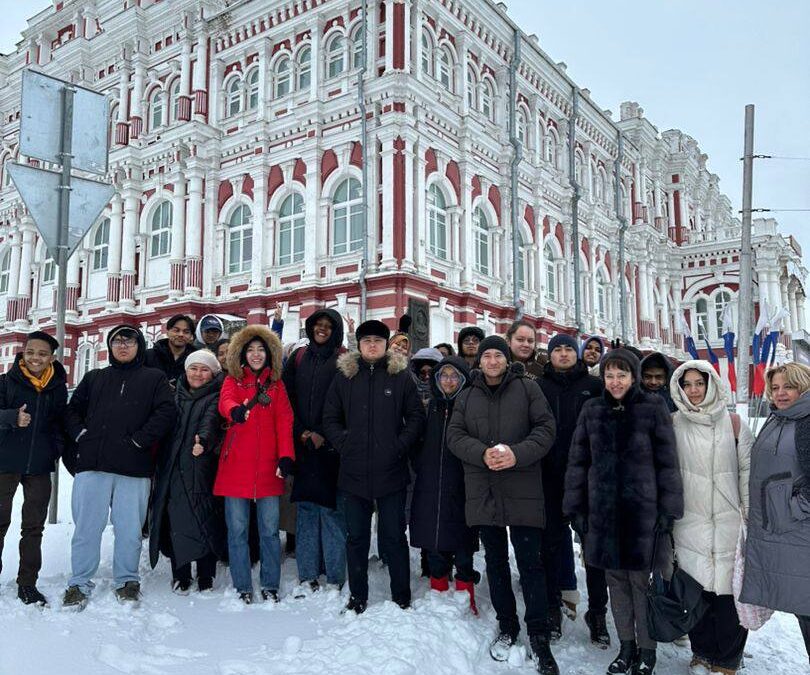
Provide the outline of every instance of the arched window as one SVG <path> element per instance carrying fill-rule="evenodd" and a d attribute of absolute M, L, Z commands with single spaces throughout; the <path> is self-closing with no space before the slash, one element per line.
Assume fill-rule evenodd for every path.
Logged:
<path fill-rule="evenodd" d="M 163 200 L 153 212 L 151 219 L 150 236 L 151 241 L 150 250 L 150 256 L 153 258 L 170 254 L 171 244 L 172 211 L 170 201 Z"/>
<path fill-rule="evenodd" d="M 361 24 L 353 33 L 351 41 L 352 48 L 351 61 L 351 67 L 354 69 L 362 67 L 363 63 L 363 28 Z"/>
<path fill-rule="evenodd" d="M 158 86 L 151 95 L 149 102 L 149 112 L 150 130 L 152 131 L 164 125 L 164 119 L 163 115 L 164 111 L 163 100 L 163 92 Z"/>
<path fill-rule="evenodd" d="M 518 283 L 518 287 L 522 290 L 526 290 L 526 264 L 527 252 L 522 232 L 518 231 L 517 235 L 518 239 L 517 277 Z"/>
<path fill-rule="evenodd" d="M 252 235 L 251 212 L 248 206 L 240 205 L 232 212 L 228 225 L 228 270 L 230 274 L 240 273 L 250 269 L 252 254 Z"/>
<path fill-rule="evenodd" d="M 42 278 L 42 284 L 50 284 L 54 282 L 56 270 L 55 261 L 50 257 L 45 260 L 43 267 Z"/>
<path fill-rule="evenodd" d="M 259 96 L 259 68 L 255 68 L 250 71 L 246 78 L 247 88 L 247 108 L 250 110 L 256 110 L 258 106 Z"/>
<path fill-rule="evenodd" d="M 449 49 L 445 47 L 440 49 L 438 63 L 438 79 L 443 86 L 449 91 L 453 91 L 452 81 L 453 83 L 453 59 Z"/>
<path fill-rule="evenodd" d="M 93 246 L 92 271 L 103 270 L 107 268 L 108 262 L 109 237 L 110 231 L 110 218 L 105 218 L 96 229 L 93 239 Z"/>
<path fill-rule="evenodd" d="M 524 148 L 528 146 L 527 127 L 527 120 L 525 112 L 521 109 L 519 109 L 516 114 L 516 119 L 517 139 L 523 144 Z"/>
<path fill-rule="evenodd" d="M 543 252 L 545 264 L 545 297 L 550 301 L 556 302 L 558 297 L 557 292 L 557 264 L 552 247 L 547 243 L 544 248 Z"/>
<path fill-rule="evenodd" d="M 421 65 L 423 73 L 432 77 L 434 76 L 434 51 L 433 40 L 426 29 L 422 31 L 422 63 Z"/>
<path fill-rule="evenodd" d="M 94 362 L 95 351 L 92 344 L 86 343 L 83 347 L 80 347 L 80 355 L 77 359 L 77 375 L 76 382 L 78 382 L 93 368 Z"/>
<path fill-rule="evenodd" d="M 180 120 L 180 78 L 176 78 L 173 83 L 170 90 L 171 121 L 176 122 Z"/>
<path fill-rule="evenodd" d="M 276 65 L 274 77 L 275 83 L 274 95 L 276 99 L 285 96 L 290 93 L 291 87 L 291 63 L 289 57 L 281 57 Z"/>
<path fill-rule="evenodd" d="M 329 78 L 334 78 L 341 74 L 345 69 L 344 46 L 345 40 L 342 34 L 335 34 L 327 45 L 327 72 Z"/>
<path fill-rule="evenodd" d="M 714 338 L 719 340 L 723 338 L 723 316 L 727 306 L 731 301 L 731 295 L 728 291 L 722 290 L 715 295 L 714 302 L 715 324 L 715 331 Z"/>
<path fill-rule="evenodd" d="M 337 255 L 359 250 L 363 244 L 362 201 L 361 183 L 353 178 L 347 178 L 336 189 L 333 200 L 333 254 Z"/>
<path fill-rule="evenodd" d="M 0 293 L 7 293 L 8 291 L 10 275 L 10 269 L 11 255 L 10 249 L 7 249 L 0 260 Z"/>
<path fill-rule="evenodd" d="M 297 67 L 297 89 L 302 90 L 309 88 L 311 83 L 311 51 L 310 47 L 304 47 L 299 52 L 296 59 Z"/>
<path fill-rule="evenodd" d="M 490 272 L 490 240 L 489 223 L 486 215 L 481 207 L 475 209 L 473 217 L 473 230 L 475 257 L 474 264 L 475 270 L 480 273 L 488 275 Z"/>
<path fill-rule="evenodd" d="M 283 265 L 300 262 L 304 259 L 305 231 L 304 201 L 301 195 L 297 193 L 293 193 L 284 200 L 281 206 L 279 216 L 279 257 L 278 264 Z"/>
<path fill-rule="evenodd" d="M 468 66 L 467 77 L 467 97 L 468 107 L 471 109 L 477 109 L 477 101 L 478 97 L 477 95 L 478 81 L 475 73 L 472 68 Z"/>
<path fill-rule="evenodd" d="M 608 319 L 608 294 L 607 281 L 602 271 L 598 271 L 596 279 L 596 312 L 599 319 L 604 321 Z"/>
<path fill-rule="evenodd" d="M 481 111 L 488 119 L 492 120 L 494 116 L 494 108 L 493 104 L 494 100 L 494 91 L 490 82 L 486 79 L 484 79 L 481 94 Z"/>
<path fill-rule="evenodd" d="M 549 128 L 545 138 L 545 157 L 547 162 L 554 168 L 558 168 L 558 144 L 556 134 L 551 128 Z"/>
<path fill-rule="evenodd" d="M 432 184 L 428 191 L 427 200 L 427 215 L 429 227 L 429 251 L 434 255 L 442 259 L 447 259 L 447 221 L 446 200 L 440 188 L 436 184 Z"/>
<path fill-rule="evenodd" d="M 236 115 L 241 112 L 241 101 L 242 93 L 241 82 L 238 77 L 233 77 L 227 88 L 227 99 L 226 108 L 228 117 Z"/>
<path fill-rule="evenodd" d="M 697 334 L 698 340 L 708 339 L 708 325 L 709 321 L 708 306 L 707 300 L 704 298 L 699 298 L 696 302 L 695 320 L 697 329 Z"/>

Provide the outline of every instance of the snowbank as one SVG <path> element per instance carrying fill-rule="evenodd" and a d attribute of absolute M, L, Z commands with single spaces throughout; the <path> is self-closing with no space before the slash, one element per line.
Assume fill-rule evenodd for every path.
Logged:
<path fill-rule="evenodd" d="M 234 597 L 227 569 L 220 566 L 213 593 L 178 596 L 170 593 L 171 571 L 165 558 L 153 572 L 148 567 L 145 546 L 141 565 L 144 598 L 139 609 L 123 607 L 113 599 L 111 582 L 112 548 L 111 528 L 105 532 L 97 587 L 84 613 L 62 611 L 59 602 L 68 577 L 70 550 L 70 476 L 64 475 L 61 482 L 61 523 L 46 528 L 40 588 L 53 604 L 44 610 L 24 606 L 16 598 L 17 544 L 21 490 L 17 496 L 13 521 L 7 537 L 0 580 L 0 675 L 50 675 L 55 673 L 163 675 L 377 674 L 534 673 L 523 647 L 515 648 L 508 664 L 494 663 L 486 650 L 497 626 L 484 581 L 477 588 L 480 618 L 470 616 L 465 594 L 428 592 L 426 580 L 413 576 L 414 608 L 404 612 L 388 600 L 388 576 L 378 563 L 372 563 L 369 610 L 359 617 L 339 615 L 348 591 L 323 591 L 301 601 L 285 596 L 279 605 L 257 603 L 247 608 Z M 762 630 L 749 636 L 745 675 L 807 672 L 807 659 L 795 618 L 777 614 Z M 563 674 L 603 674 L 615 650 L 601 651 L 589 645 L 581 604 L 577 622 L 565 620 L 563 640 L 553 648 Z M 690 657 L 689 649 L 665 644 L 659 648 L 659 675 L 683 675 Z M 282 596 L 296 584 L 295 560 L 286 560 L 283 567 Z M 411 569 L 419 570 L 418 556 L 414 552 Z M 579 568 L 580 586 L 585 588 L 583 571 Z M 484 571 L 482 555 L 475 566 Z M 618 643 L 611 623 L 611 638 Z"/>

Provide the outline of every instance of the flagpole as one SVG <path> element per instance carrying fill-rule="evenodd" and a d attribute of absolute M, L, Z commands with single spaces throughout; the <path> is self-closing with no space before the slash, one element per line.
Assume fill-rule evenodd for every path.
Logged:
<path fill-rule="evenodd" d="M 748 104 L 745 108 L 743 174 L 743 192 L 740 258 L 739 314 L 738 339 L 738 350 L 739 374 L 738 384 L 739 402 L 741 409 L 737 412 L 749 412 L 744 406 L 748 404 L 749 390 L 749 355 L 748 348 L 751 343 L 751 313 L 746 308 L 753 307 L 751 230 L 752 226 L 752 196 L 754 129 L 754 105 Z"/>

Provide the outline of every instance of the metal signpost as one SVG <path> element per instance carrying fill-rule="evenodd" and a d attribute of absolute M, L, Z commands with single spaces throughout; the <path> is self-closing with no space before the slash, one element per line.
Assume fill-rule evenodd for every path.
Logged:
<path fill-rule="evenodd" d="M 31 70 L 25 70 L 22 77 L 22 96 L 19 151 L 25 156 L 61 166 L 61 171 L 53 171 L 24 164 L 13 164 L 9 167 L 11 177 L 58 268 L 56 338 L 60 345 L 58 356 L 62 361 L 64 356 L 67 268 L 68 259 L 103 211 L 113 195 L 115 189 L 109 184 L 72 176 L 73 169 L 100 175 L 106 174 L 108 158 L 108 103 L 105 95 Z M 53 486 L 49 511 L 49 523 L 56 523 L 58 507 L 58 470 L 52 476 Z"/>

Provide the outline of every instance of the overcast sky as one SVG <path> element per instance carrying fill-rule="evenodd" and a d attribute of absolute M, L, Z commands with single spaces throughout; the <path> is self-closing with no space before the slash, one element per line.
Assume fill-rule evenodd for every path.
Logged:
<path fill-rule="evenodd" d="M 756 153 L 795 157 L 810 157 L 810 41 L 806 35 L 810 22 L 810 0 L 677 0 L 567 0 L 507 0 L 510 16 L 528 33 L 537 33 L 542 47 L 554 61 L 566 61 L 569 75 L 581 86 L 589 88 L 597 104 L 618 114 L 620 101 L 636 100 L 659 131 L 677 127 L 694 137 L 709 158 L 709 169 L 720 176 L 720 188 L 730 197 L 735 211 L 741 207 L 741 166 L 744 105 L 756 104 L 755 145 Z M 757 160 L 754 175 L 754 208 L 810 209 L 810 161 Z M 12 52 L 27 19 L 49 4 L 40 0 L 1 0 L 0 53 Z M 774 213 L 784 232 L 798 237 L 810 264 L 810 213 Z"/>

